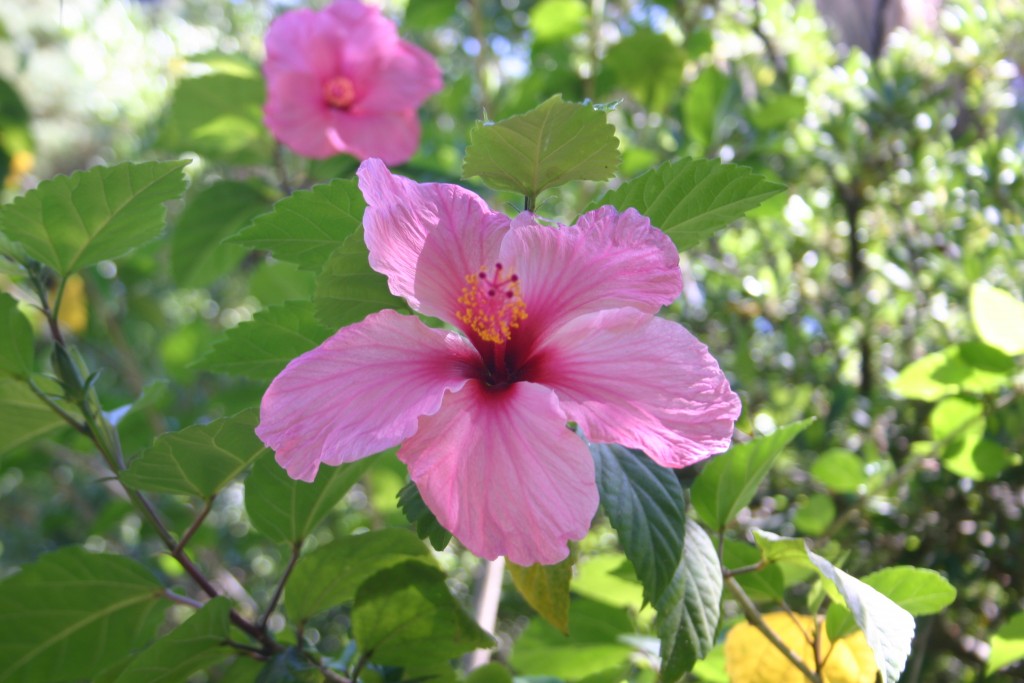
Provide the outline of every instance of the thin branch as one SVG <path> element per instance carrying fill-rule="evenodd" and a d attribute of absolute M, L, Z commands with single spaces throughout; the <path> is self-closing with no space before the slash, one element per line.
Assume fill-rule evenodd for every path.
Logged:
<path fill-rule="evenodd" d="M 351 681 L 354 683 L 358 682 L 358 677 L 362 670 L 368 662 L 373 653 L 373 649 L 371 649 L 362 654 L 354 666 L 350 676 Z"/>
<path fill-rule="evenodd" d="M 500 601 L 505 565 L 504 557 L 499 557 L 494 560 L 486 562 L 482 567 L 482 575 L 478 581 L 474 613 L 475 620 L 482 629 L 493 634 L 496 628 L 498 608 Z M 484 665 L 490 661 L 492 654 L 492 649 L 480 648 L 469 653 L 464 660 L 466 669 L 471 670 Z"/>
<path fill-rule="evenodd" d="M 78 421 L 61 407 L 49 396 L 44 392 L 29 378 L 27 382 L 31 390 L 52 410 L 73 428 L 80 433 L 87 436 L 90 434 L 88 426 Z"/>
<path fill-rule="evenodd" d="M 756 563 L 749 565 L 738 567 L 734 569 L 730 569 L 723 567 L 722 571 L 723 577 L 730 577 L 759 571 L 763 569 L 767 566 L 765 561 L 762 559 Z"/>
<path fill-rule="evenodd" d="M 201 609 L 204 605 L 204 603 L 189 597 L 174 592 L 169 589 L 165 589 L 163 594 L 169 600 L 192 607 L 196 609 Z"/>
<path fill-rule="evenodd" d="M 795 654 L 766 624 L 756 606 L 736 580 L 732 577 L 725 577 L 725 584 L 741 606 L 749 622 L 753 625 L 812 683 L 821 683 L 821 677 L 816 673 L 810 670 L 800 657 Z"/>
<path fill-rule="evenodd" d="M 211 497 L 206 500 L 203 508 L 197 517 L 182 535 L 173 549 L 171 554 L 176 554 L 182 552 L 188 542 L 199 528 L 210 512 L 215 498 Z"/>
<path fill-rule="evenodd" d="M 301 549 L 301 542 L 295 542 L 292 546 L 290 560 L 279 582 L 262 618 L 260 619 L 258 624 L 261 629 L 265 629 L 268 621 L 276 607 L 283 593 L 286 584 L 299 557 Z"/>

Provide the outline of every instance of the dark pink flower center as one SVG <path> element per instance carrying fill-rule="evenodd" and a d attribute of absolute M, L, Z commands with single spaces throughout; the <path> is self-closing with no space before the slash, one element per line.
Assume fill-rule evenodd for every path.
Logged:
<path fill-rule="evenodd" d="M 356 95 L 354 86 L 351 80 L 343 76 L 335 76 L 324 83 L 323 88 L 323 96 L 324 100 L 329 106 L 339 109 L 346 109 L 354 103 Z"/>

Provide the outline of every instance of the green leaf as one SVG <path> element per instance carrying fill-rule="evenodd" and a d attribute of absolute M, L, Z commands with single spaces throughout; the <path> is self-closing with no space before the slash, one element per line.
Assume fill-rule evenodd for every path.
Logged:
<path fill-rule="evenodd" d="M 330 330 L 317 322 L 312 302 L 295 301 L 267 309 L 256 314 L 251 321 L 244 322 L 231 329 L 202 357 L 194 364 L 196 368 L 257 379 L 272 379 L 293 359 L 317 346 L 330 335 Z"/>
<path fill-rule="evenodd" d="M 882 569 L 861 578 L 863 582 L 872 587 L 915 616 L 925 616 L 939 613 L 953 602 L 957 595 L 957 591 L 950 582 L 934 570 L 909 566 L 895 566 Z"/>
<path fill-rule="evenodd" d="M 15 377 L 26 377 L 32 373 L 34 361 L 33 344 L 34 336 L 29 322 L 18 308 L 16 300 L 8 294 L 0 292 L 0 328 L 4 331 L 0 336 L 0 374 L 9 374 Z"/>
<path fill-rule="evenodd" d="M 251 75 L 233 75 L 218 73 L 201 77 L 182 80 L 175 89 L 172 101 L 156 143 L 158 147 L 175 152 L 194 152 L 221 162 L 245 164 L 269 163 L 273 143 L 263 119 L 264 83 L 257 72 Z"/>
<path fill-rule="evenodd" d="M 680 91 L 684 58 L 683 52 L 665 35 L 646 28 L 638 28 L 635 32 L 610 48 L 603 62 L 603 71 L 599 80 L 605 86 L 602 90 L 626 91 L 640 104 L 651 111 L 662 112 Z"/>
<path fill-rule="evenodd" d="M 234 235 L 257 215 L 267 210 L 269 203 L 263 192 L 251 184 L 233 181 L 220 181 L 205 189 L 189 201 L 171 233 L 171 269 L 177 283 L 183 287 L 204 287 L 235 268 L 247 252 L 239 246 L 220 244 L 223 240 Z"/>
<path fill-rule="evenodd" d="M 130 463 L 129 467 L 119 475 L 121 480 L 128 487 L 149 491 L 190 495 L 209 499 L 236 477 L 261 455 L 268 450 L 253 432 L 259 421 L 258 411 L 254 408 L 204 425 L 195 425 L 179 431 L 160 435 L 151 447 Z"/>
<path fill-rule="evenodd" d="M 608 121 L 605 113 L 587 105 L 565 102 L 556 94 L 531 111 L 493 124 L 477 123 L 471 131 L 462 171 L 463 178 L 478 176 L 492 189 L 512 191 L 535 199 L 544 190 L 575 180 L 603 181 L 612 177 L 621 160 L 614 128 Z"/>
<path fill-rule="evenodd" d="M 891 384 L 892 390 L 904 398 L 933 402 L 947 396 L 963 392 L 981 394 L 995 393 L 1010 384 L 1015 367 L 1013 361 L 1000 351 L 981 343 L 969 342 L 948 347 L 944 350 L 928 354 L 905 367 Z"/>
<path fill-rule="evenodd" d="M 702 521 L 713 529 L 722 529 L 744 507 L 752 500 L 760 484 L 784 448 L 813 422 L 813 417 L 781 427 L 773 434 L 735 445 L 726 453 L 713 458 L 698 476 L 691 489 L 692 502 Z"/>
<path fill-rule="evenodd" d="M 680 251 L 690 248 L 786 188 L 755 174 L 748 168 L 706 159 L 681 159 L 658 167 L 622 184 L 619 188 L 609 192 L 592 204 L 591 208 L 611 204 L 621 211 L 632 207 L 651 219 L 651 223 L 669 234 Z"/>
<path fill-rule="evenodd" d="M 720 617 L 720 606 L 723 584 L 721 567 L 714 544 L 702 527 L 693 520 L 686 519 L 685 545 L 680 563 L 669 587 L 655 604 L 658 614 L 658 635 L 661 640 L 662 680 L 675 681 L 691 670 L 696 662 L 706 657 L 713 647 Z"/>
<path fill-rule="evenodd" d="M 440 551 L 447 547 L 452 538 L 451 533 L 442 526 L 424 502 L 414 482 L 410 481 L 398 492 L 398 505 L 409 522 L 416 525 L 417 536 L 422 539 L 428 539 L 434 549 Z"/>
<path fill-rule="evenodd" d="M 435 28 L 445 23 L 454 16 L 457 5 L 457 0 L 410 0 L 407 6 L 401 28 L 408 30 L 423 30 Z"/>
<path fill-rule="evenodd" d="M 909 656 L 915 629 L 915 621 L 911 613 L 866 583 L 853 577 L 820 556 L 808 550 L 803 539 L 786 538 L 755 529 L 753 534 L 767 561 L 791 561 L 810 564 L 824 581 L 824 589 L 834 601 L 848 609 L 857 625 L 864 633 L 867 641 L 873 652 L 883 683 L 896 683 Z M 827 626 L 830 634 L 840 635 L 841 630 L 836 625 L 843 619 L 840 611 L 829 615 Z"/>
<path fill-rule="evenodd" d="M 383 569 L 414 558 L 433 562 L 424 543 L 409 531 L 401 529 L 384 529 L 354 536 L 342 537 L 301 557 L 296 564 L 285 597 L 285 606 L 290 619 L 301 622 L 316 614 L 352 600 L 363 581 Z"/>
<path fill-rule="evenodd" d="M 836 517 L 836 506 L 830 495 L 815 493 L 798 502 L 793 519 L 793 523 L 799 533 L 810 536 L 816 536 L 825 532 Z"/>
<path fill-rule="evenodd" d="M 1017 613 L 1002 625 L 991 638 L 991 648 L 986 668 L 986 675 L 989 675 L 1008 665 L 1024 658 L 1024 613 Z"/>
<path fill-rule="evenodd" d="M 928 421 L 933 437 L 936 441 L 944 441 L 975 434 L 979 438 L 985 433 L 984 405 L 981 401 L 971 398 L 952 396 L 943 399 L 933 408 L 929 416 Z"/>
<path fill-rule="evenodd" d="M 969 300 L 971 319 L 976 332 L 983 342 L 1009 356 L 1024 355 L 1024 304 L 1007 291 L 982 283 L 975 283 L 970 290 Z"/>
<path fill-rule="evenodd" d="M 272 211 L 256 218 L 251 225 L 229 241 L 255 249 L 270 251 L 276 259 L 294 263 L 307 270 L 320 270 L 334 251 L 359 230 L 366 205 L 355 179 L 338 179 L 329 183 L 317 185 L 309 190 L 298 191 L 274 204 Z"/>
<path fill-rule="evenodd" d="M 317 319 L 327 327 L 337 328 L 360 321 L 370 314 L 386 308 L 395 309 L 405 309 L 405 302 L 391 293 L 385 276 L 374 271 L 368 263 L 368 250 L 363 240 L 363 232 L 360 228 L 346 239 L 330 256 L 317 279 L 314 300 Z"/>
<path fill-rule="evenodd" d="M 351 616 L 352 630 L 360 650 L 369 655 L 371 660 L 380 664 L 401 666 L 448 660 L 478 648 L 494 647 L 493 639 L 466 614 L 449 592 L 445 582 L 446 575 L 438 569 L 418 562 L 406 562 L 378 572 L 359 586 Z"/>
<path fill-rule="evenodd" d="M 166 162 L 126 163 L 110 167 L 97 167 L 44 181 L 36 188 L 0 209 L 0 228 L 12 239 L 20 242 L 31 257 L 48 265 L 64 276 L 104 260 L 117 258 L 157 236 L 164 224 L 164 202 L 181 196 L 186 186 L 182 168 L 190 162 L 174 160 Z"/>
<path fill-rule="evenodd" d="M 115 683 L 178 683 L 185 680 L 193 673 L 206 670 L 213 665 L 235 655 L 236 651 L 224 644 L 228 637 L 231 602 L 227 598 L 219 597 L 211 600 L 186 621 L 166 636 L 158 640 L 132 660 L 117 679 Z"/>
<path fill-rule="evenodd" d="M 781 569 L 777 565 L 769 564 L 756 571 L 749 571 L 735 575 L 735 579 L 748 594 L 755 600 L 762 600 L 781 601 L 784 595 L 785 583 Z M 728 569 L 732 570 L 757 564 L 762 560 L 762 554 L 759 549 L 744 542 L 728 539 L 724 540 L 723 551 L 723 563 Z"/>
<path fill-rule="evenodd" d="M 374 458 L 366 458 L 337 467 L 321 466 L 315 482 L 308 483 L 291 479 L 280 465 L 268 453 L 256 462 L 245 483 L 245 506 L 251 522 L 256 529 L 274 542 L 297 543 L 307 536 L 323 518 L 327 515 L 370 466 Z"/>
<path fill-rule="evenodd" d="M 575 556 L 571 555 L 563 561 L 554 565 L 536 564 L 526 567 L 509 562 L 507 566 L 514 585 L 519 593 L 534 610 L 550 624 L 565 635 L 569 634 L 569 607 L 570 603 L 569 590 Z"/>
<path fill-rule="evenodd" d="M 814 460 L 810 469 L 810 474 L 821 483 L 836 493 L 856 493 L 860 486 L 867 484 L 867 477 L 863 460 L 853 452 L 842 448 L 832 448 L 827 450 Z"/>
<path fill-rule="evenodd" d="M 513 678 L 510 672 L 502 665 L 496 662 L 494 662 L 478 667 L 469 673 L 465 680 L 465 683 L 513 683 Z"/>
<path fill-rule="evenodd" d="M 957 476 L 979 481 L 991 480 L 1000 476 L 1005 469 L 1020 464 L 1021 460 L 1020 455 L 1009 451 L 999 443 L 983 438 L 978 434 L 968 434 L 952 441 L 944 451 L 941 461 L 943 468 Z"/>
<path fill-rule="evenodd" d="M 80 548 L 69 547 L 45 555 L 0 584 L 0 682 L 41 683 L 52 681 L 87 679 L 126 655 L 151 637 L 155 623 L 151 618 L 153 611 L 166 605 L 161 599 L 162 586 L 145 568 L 125 557 L 91 554 Z"/>
<path fill-rule="evenodd" d="M 723 102 L 731 87 L 731 79 L 713 66 L 703 70 L 698 77 L 687 89 L 683 102 L 683 122 L 688 136 L 705 148 L 711 145 L 715 138 L 715 134 L 723 118 L 720 112 Z"/>
<path fill-rule="evenodd" d="M 62 427 L 66 423 L 38 397 L 34 394 L 27 384 L 10 378 L 0 378 L 0 434 L 4 435 L 0 442 L 0 456 Z"/>
<path fill-rule="evenodd" d="M 589 15 L 588 5 L 581 0 L 541 0 L 529 10 L 529 26 L 537 43 L 554 42 L 569 39 L 584 32 Z"/>
<path fill-rule="evenodd" d="M 541 619 L 532 619 L 514 644 L 509 662 L 520 675 L 545 675 L 571 680 L 580 680 L 592 675 L 611 670 L 624 670 L 633 649 L 619 641 L 620 635 L 633 633 L 635 628 L 625 610 L 584 599 L 574 599 L 570 606 L 570 633 L 568 637 Z"/>
<path fill-rule="evenodd" d="M 597 483 L 603 508 L 611 524 L 618 533 L 620 543 L 643 585 L 645 600 L 654 603 L 672 581 L 682 555 L 686 515 L 682 488 L 673 471 L 659 465 L 642 453 L 616 445 L 592 444 L 590 448 L 595 462 Z"/>

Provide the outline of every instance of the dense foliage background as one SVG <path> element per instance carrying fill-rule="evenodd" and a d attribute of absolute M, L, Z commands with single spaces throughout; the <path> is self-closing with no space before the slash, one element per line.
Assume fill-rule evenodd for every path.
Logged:
<path fill-rule="evenodd" d="M 748 528 L 809 538 L 814 549 L 856 577 L 899 564 L 935 570 L 956 587 L 956 600 L 939 614 L 922 611 L 902 681 L 1018 680 L 1024 673 L 1024 528 L 1022 327 L 1024 323 L 1024 102 L 1024 7 L 1014 0 L 953 0 L 944 3 L 882 2 L 868 18 L 844 16 L 841 3 L 742 0 L 657 2 L 622 0 L 413 0 L 384 3 L 405 36 L 437 56 L 446 87 L 423 107 L 420 151 L 399 172 L 418 180 L 468 183 L 496 208 L 521 209 L 523 197 L 460 180 L 470 132 L 479 119 L 499 120 L 532 109 L 550 97 L 601 103 L 621 143 L 620 180 L 677 157 L 709 158 L 746 166 L 787 189 L 683 255 L 684 297 L 668 311 L 710 346 L 744 401 L 740 431 L 756 437 L 812 416 L 817 420 L 775 445 L 765 482 L 737 515 L 719 519 L 696 510 L 728 567 L 759 563 Z M 93 385 L 130 461 L 159 435 L 253 409 L 289 351 L 296 356 L 354 314 L 350 307 L 332 317 L 309 303 L 325 285 L 313 271 L 244 244 L 219 245 L 292 191 L 353 173 L 357 162 L 345 156 L 311 163 L 276 145 L 262 124 L 262 37 L 271 18 L 292 3 L 165 0 L 6 4 L 0 19 L 0 170 L 5 203 L 53 175 L 125 161 L 187 159 L 188 194 L 170 204 L 166 236 L 63 279 L 0 258 L 0 289 L 13 296 L 34 327 L 36 366 L 58 377 L 45 316 L 33 307 L 41 283 L 61 292 L 60 325 L 88 369 L 100 371 Z M 0 395 L 0 577 L 67 545 L 137 558 L 185 596 L 202 597 L 86 440 L 10 380 L 1 380 Z M 576 551 L 568 640 L 537 616 L 508 580 L 499 606 L 497 658 L 517 674 L 594 681 L 656 679 L 659 626 L 609 521 L 603 515 Z M 179 535 L 199 517 L 187 554 L 245 617 L 260 619 L 301 547 L 307 553 L 357 532 L 410 525 L 396 501 L 407 475 L 391 453 L 343 483 L 352 488 L 307 534 L 269 533 L 246 484 L 236 481 L 211 496 L 153 495 L 166 526 Z M 295 605 L 264 614 L 267 627 L 285 645 L 299 637 L 322 655 L 319 672 L 291 650 L 276 656 L 259 680 L 303 680 L 364 661 L 350 637 L 354 616 L 341 599 L 330 611 L 306 615 Z M 822 611 L 823 589 L 807 569 L 782 564 L 735 576 L 764 610 Z M 270 359 L 222 341 L 266 310 L 291 311 L 275 325 L 299 332 Z M 453 544 L 435 558 L 454 597 L 470 610 L 487 573 L 485 565 Z M 602 183 L 574 182 L 540 196 L 537 213 L 569 222 L 607 189 Z M 727 681 L 721 640 L 744 611 L 727 592 L 717 647 L 688 675 L 692 681 Z M 254 680 L 264 662 L 224 655 L 191 680 Z M 363 672 L 386 681 L 455 673 L 380 662 Z M 187 605 L 147 615 L 164 632 L 193 613 Z M 264 457 L 247 480 L 275 477 Z"/>

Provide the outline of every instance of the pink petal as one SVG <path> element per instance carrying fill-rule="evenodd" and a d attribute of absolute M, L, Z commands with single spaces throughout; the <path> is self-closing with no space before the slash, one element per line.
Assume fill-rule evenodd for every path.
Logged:
<path fill-rule="evenodd" d="M 277 461 L 294 478 L 312 482 L 320 463 L 335 465 L 365 457 L 396 445 L 415 432 L 418 418 L 438 411 L 445 391 L 461 389 L 480 360 L 473 348 L 456 333 L 428 328 L 416 318 L 385 310 L 368 316 L 365 321 L 343 328 L 318 347 L 293 360 L 272 382 L 261 403 L 261 422 L 255 431 L 265 444 L 275 450 Z"/>
<path fill-rule="evenodd" d="M 370 252 L 370 264 L 375 270 L 388 276 L 390 291 L 406 299 L 415 310 L 456 324 L 455 313 L 466 275 L 476 273 L 482 264 L 494 260 L 502 237 L 507 231 L 508 219 L 503 214 L 492 212 L 477 195 L 456 185 L 442 184 L 420 184 L 390 173 L 381 161 L 372 158 L 362 164 L 357 172 L 360 188 L 368 204 L 363 219 L 366 243 Z"/>
<path fill-rule="evenodd" d="M 282 14 L 274 19 L 265 38 L 267 57 L 263 67 L 268 80 L 278 76 L 286 77 L 298 73 L 316 76 L 318 96 L 320 82 L 336 74 L 338 67 L 337 39 L 333 22 L 325 22 L 320 13 L 307 9 L 299 9 Z"/>
<path fill-rule="evenodd" d="M 527 378 L 553 388 L 570 419 L 578 422 L 590 441 L 611 442 L 642 450 L 661 465 L 680 468 L 727 450 L 730 444 L 734 423 L 740 412 L 740 402 L 709 350 L 682 326 L 632 308 L 621 308 L 587 314 L 572 320 L 543 339 L 537 347 Z"/>
<path fill-rule="evenodd" d="M 300 73 L 275 75 L 267 79 L 268 92 L 264 120 L 274 137 L 297 153 L 310 158 L 325 158 L 339 153 L 337 146 L 328 138 L 327 133 L 331 111 L 323 102 L 320 82 L 316 76 Z"/>
<path fill-rule="evenodd" d="M 472 380 L 460 392 L 447 394 L 438 413 L 421 419 L 418 431 L 399 451 L 424 499 L 439 521 L 476 555 L 489 559 L 504 555 L 515 564 L 556 563 L 568 556 L 567 541 L 584 537 L 598 505 L 593 460 L 584 442 L 565 427 L 565 416 L 552 392 L 539 385 L 521 382 L 496 390 Z"/>
<path fill-rule="evenodd" d="M 651 226 L 649 219 L 630 208 L 620 215 L 613 207 L 605 206 L 582 216 L 575 226 L 554 229 L 536 224 L 527 213 L 513 221 L 511 232 L 502 247 L 502 259 L 516 263 L 529 320 L 523 334 L 535 336 L 543 329 L 550 329 L 577 315 L 601 309 L 628 306 L 652 313 L 675 300 L 682 291 L 678 252 L 669 238 L 661 231 Z"/>
<path fill-rule="evenodd" d="M 401 40 L 387 60 L 382 62 L 373 75 L 373 81 L 367 85 L 367 89 L 353 108 L 353 113 L 383 112 L 415 109 L 433 94 L 441 90 L 443 84 L 440 69 L 432 56 L 417 46 Z"/>
<path fill-rule="evenodd" d="M 344 152 L 361 159 L 378 158 L 389 164 L 400 164 L 412 157 L 418 147 L 420 138 L 420 126 L 417 114 L 413 109 L 403 111 L 359 114 L 350 111 L 332 110 L 326 134 L 338 153 Z"/>

